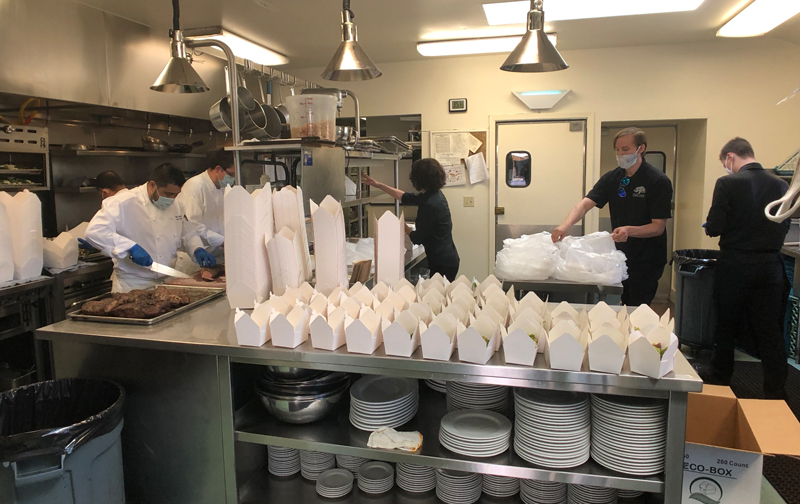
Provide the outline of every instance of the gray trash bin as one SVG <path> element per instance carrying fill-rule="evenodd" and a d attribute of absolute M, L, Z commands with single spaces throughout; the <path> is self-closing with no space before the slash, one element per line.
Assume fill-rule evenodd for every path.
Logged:
<path fill-rule="evenodd" d="M 716 316 L 713 300 L 714 268 L 720 252 L 716 250 L 687 249 L 675 251 L 673 255 L 673 260 L 676 266 L 676 294 L 675 325 L 676 333 L 681 343 L 687 345 L 694 350 L 712 348 L 716 321 Z"/>
<path fill-rule="evenodd" d="M 0 394 L 0 504 L 125 504 L 121 441 L 121 433 L 123 426 L 122 407 L 126 396 L 122 387 L 110 381 L 67 379 L 37 383 Z"/>

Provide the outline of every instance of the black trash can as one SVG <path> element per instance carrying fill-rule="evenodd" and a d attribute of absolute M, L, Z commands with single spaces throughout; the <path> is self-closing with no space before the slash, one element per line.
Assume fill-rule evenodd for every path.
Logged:
<path fill-rule="evenodd" d="M 675 326 L 676 333 L 681 343 L 687 345 L 693 350 L 712 348 L 716 321 L 716 315 L 713 298 L 714 271 L 720 252 L 717 250 L 686 249 L 673 252 L 673 260 L 676 267 L 676 293 Z"/>

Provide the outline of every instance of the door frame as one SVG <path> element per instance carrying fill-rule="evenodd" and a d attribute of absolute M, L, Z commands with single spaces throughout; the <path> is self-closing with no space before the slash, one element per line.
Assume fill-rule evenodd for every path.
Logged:
<path fill-rule="evenodd" d="M 496 255 L 496 227 L 495 208 L 498 196 L 497 177 L 499 166 L 498 126 L 519 123 L 563 122 L 570 121 L 585 121 L 584 178 L 584 195 L 587 187 L 594 184 L 599 177 L 600 155 L 600 147 L 599 143 L 601 136 L 600 125 L 594 113 L 578 113 L 574 114 L 554 113 L 528 113 L 515 115 L 489 116 L 489 146 L 487 150 L 489 154 L 488 165 L 494 167 L 494 175 L 489 177 L 489 190 L 490 202 L 488 206 L 489 238 L 487 245 L 488 251 L 488 271 L 492 272 L 494 268 Z M 584 234 L 596 231 L 599 226 L 599 216 L 597 212 L 590 212 L 584 219 Z"/>

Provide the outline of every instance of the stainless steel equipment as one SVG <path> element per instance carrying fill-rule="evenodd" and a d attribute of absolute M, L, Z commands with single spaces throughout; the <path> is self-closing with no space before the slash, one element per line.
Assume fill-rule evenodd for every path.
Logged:
<path fill-rule="evenodd" d="M 113 271 L 113 263 L 110 258 L 101 256 L 97 262 L 75 270 L 53 275 L 55 282 L 52 292 L 53 320 L 58 321 L 64 320 L 67 314 L 79 309 L 80 305 L 85 301 L 110 292 L 112 287 L 111 275 Z"/>
<path fill-rule="evenodd" d="M 50 171 L 48 129 L 44 127 L 5 125 L 0 124 L 0 190 L 11 191 L 17 191 L 27 189 L 33 191 L 50 190 Z"/>
<path fill-rule="evenodd" d="M 192 310 L 221 296 L 225 293 L 225 289 L 177 286 L 169 286 L 165 285 L 161 288 L 180 290 L 188 290 L 206 294 L 204 297 L 187 305 L 168 312 L 152 319 L 143 319 L 116 317 L 111 317 L 88 315 L 82 313 L 82 310 L 67 314 L 69 318 L 76 321 L 101 322 L 114 324 L 151 326 L 186 312 Z M 105 299 L 113 295 L 109 293 L 85 301 L 85 302 Z"/>

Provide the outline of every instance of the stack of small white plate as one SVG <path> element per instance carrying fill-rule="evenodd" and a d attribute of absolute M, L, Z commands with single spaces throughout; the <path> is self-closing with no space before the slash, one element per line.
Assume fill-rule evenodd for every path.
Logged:
<path fill-rule="evenodd" d="M 335 455 L 332 454 L 314 451 L 300 450 L 301 472 L 302 477 L 309 480 L 316 481 L 320 475 L 326 471 L 336 467 Z"/>
<path fill-rule="evenodd" d="M 477 409 L 494 411 L 505 414 L 508 412 L 511 402 L 510 388 L 505 386 L 476 384 L 472 383 L 448 381 L 446 385 L 447 401 L 448 412 L 467 409 Z"/>
<path fill-rule="evenodd" d="M 506 451 L 509 447 L 512 424 L 509 419 L 494 411 L 469 409 L 450 412 L 443 417 L 440 424 L 439 440 L 442 446 L 456 453 L 472 457 L 493 457 Z"/>
<path fill-rule="evenodd" d="M 293 475 L 301 470 L 300 452 L 296 449 L 273 446 L 268 446 L 268 471 L 272 474 L 279 477 L 284 477 Z"/>
<path fill-rule="evenodd" d="M 568 495 L 567 484 L 556 482 L 549 482 L 526 479 L 520 479 L 520 496 L 524 504 L 566 504 Z"/>
<path fill-rule="evenodd" d="M 499 476 L 484 474 L 483 477 L 483 492 L 488 495 L 499 498 L 505 498 L 513 496 L 520 492 L 520 482 L 518 478 Z"/>
<path fill-rule="evenodd" d="M 656 475 L 664 471 L 665 463 L 667 415 L 667 404 L 664 400 L 633 397 L 592 395 L 592 443 L 591 456 L 599 464 L 609 469 L 624 473 L 642 476 Z"/>
<path fill-rule="evenodd" d="M 641 491 L 622 490 L 618 490 L 618 498 L 621 499 L 632 499 L 637 498 L 643 495 L 645 493 Z"/>
<path fill-rule="evenodd" d="M 419 393 L 417 380 L 413 379 L 384 376 L 365 376 L 357 381 L 350 389 L 351 400 L 350 417 L 351 424 L 360 430 L 374 431 L 381 427 L 388 427 L 395 428 L 403 425 L 410 421 L 417 413 L 419 406 Z"/>
<path fill-rule="evenodd" d="M 482 475 L 477 473 L 473 473 L 441 469 L 436 469 L 436 493 L 438 498 L 447 504 L 471 504 L 479 500 L 482 492 Z"/>
<path fill-rule="evenodd" d="M 418 493 L 428 492 L 436 487 L 436 468 L 412 464 L 397 463 L 396 468 L 397 473 L 396 482 L 399 487 L 407 492 Z"/>
<path fill-rule="evenodd" d="M 574 484 L 569 486 L 568 493 L 569 504 L 617 504 L 617 490 L 613 488 L 598 487 L 585 485 L 578 485 Z"/>
<path fill-rule="evenodd" d="M 361 491 L 371 494 L 380 494 L 388 491 L 392 489 L 394 485 L 394 470 L 391 465 L 384 462 L 372 461 L 364 464 L 360 467 L 358 475 L 358 486 Z"/>
<path fill-rule="evenodd" d="M 589 395 L 568 392 L 527 389 L 515 389 L 515 405 L 516 415 L 514 449 L 519 456 L 530 463 L 551 468 L 571 468 L 584 464 L 589 458 L 591 447 L 591 416 Z"/>
<path fill-rule="evenodd" d="M 425 382 L 427 386 L 433 390 L 442 393 L 447 393 L 446 385 L 446 381 L 442 380 L 438 380 L 426 379 Z"/>
<path fill-rule="evenodd" d="M 349 470 L 354 476 L 356 479 L 358 476 L 358 471 L 361 466 L 365 463 L 369 461 L 369 459 L 361 457 L 356 456 L 344 455 L 335 455 L 336 463 L 338 468 Z"/>
<path fill-rule="evenodd" d="M 352 491 L 354 478 L 350 471 L 343 469 L 331 469 L 320 474 L 316 484 L 316 490 L 319 495 L 323 497 L 335 499 L 343 497 Z"/>

